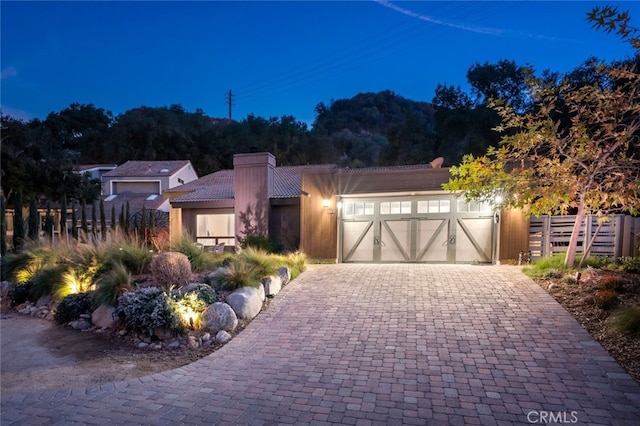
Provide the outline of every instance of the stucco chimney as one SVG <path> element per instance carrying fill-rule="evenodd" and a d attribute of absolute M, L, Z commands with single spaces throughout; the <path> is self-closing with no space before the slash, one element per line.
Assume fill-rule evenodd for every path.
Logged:
<path fill-rule="evenodd" d="M 269 227 L 270 203 L 270 197 L 273 193 L 274 184 L 273 179 L 276 160 L 272 154 L 267 152 L 257 153 L 238 154 L 234 155 L 234 207 L 236 239 L 240 240 L 249 235 L 267 235 Z"/>

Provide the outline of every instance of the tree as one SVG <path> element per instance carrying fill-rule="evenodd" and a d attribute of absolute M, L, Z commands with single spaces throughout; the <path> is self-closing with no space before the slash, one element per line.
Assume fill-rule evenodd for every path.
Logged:
<path fill-rule="evenodd" d="M 640 74 L 633 67 L 614 67 L 598 64 L 597 72 L 608 77 L 575 87 L 566 77 L 558 86 L 550 84 L 538 87 L 536 93 L 536 109 L 523 115 L 508 105 L 495 105 L 503 120 L 499 130 L 512 132 L 504 137 L 499 148 L 491 148 L 481 157 L 466 156 L 461 166 L 452 168 L 452 179 L 444 185 L 444 189 L 464 191 L 466 198 L 492 199 L 499 192 L 505 199 L 505 205 L 520 207 L 527 206 L 533 215 L 575 212 L 576 218 L 565 260 L 567 267 L 575 263 L 579 233 L 585 214 L 597 214 L 603 221 L 610 213 L 623 212 L 636 213 L 640 211 L 640 159 L 636 156 L 640 149 Z M 629 41 L 638 40 L 630 36 L 639 30 L 628 26 L 628 16 L 614 12 L 610 8 L 596 9 L 588 19 L 596 22 L 597 26 L 625 32 Z M 558 110 L 568 111 L 568 120 L 558 119 Z M 640 50 L 640 44 L 632 42 L 635 48 Z"/>
<path fill-rule="evenodd" d="M 4 257 L 7 252 L 7 247 L 6 234 L 7 230 L 6 223 L 6 215 L 5 217 L 6 209 L 6 204 L 5 206 L 6 201 L 4 196 L 0 193 L 0 256 Z"/>
<path fill-rule="evenodd" d="M 60 238 L 67 242 L 68 242 L 67 225 L 67 199 L 64 193 L 61 199 L 60 218 Z"/>
<path fill-rule="evenodd" d="M 39 238 L 39 216 L 37 206 L 37 201 L 33 194 L 30 198 L 29 203 L 28 229 L 28 238 L 32 241 L 37 241 Z"/>
<path fill-rule="evenodd" d="M 71 223 L 71 235 L 73 239 L 78 240 L 78 235 L 77 218 L 75 202 L 75 200 L 72 200 Z"/>
<path fill-rule="evenodd" d="M 52 215 L 51 204 L 50 202 L 47 202 L 47 208 L 45 216 L 44 227 L 44 232 L 46 237 L 50 242 L 53 241 L 54 219 Z"/>
<path fill-rule="evenodd" d="M 23 211 L 22 190 L 17 190 L 14 195 L 14 215 L 13 242 L 14 250 L 19 251 L 21 250 L 24 244 L 25 232 L 24 226 Z"/>

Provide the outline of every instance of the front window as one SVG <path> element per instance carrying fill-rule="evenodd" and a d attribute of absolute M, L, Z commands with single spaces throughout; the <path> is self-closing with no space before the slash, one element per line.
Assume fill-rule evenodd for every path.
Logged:
<path fill-rule="evenodd" d="M 235 246 L 235 239 L 234 235 L 235 229 L 234 214 L 200 214 L 196 216 L 197 224 L 197 234 L 196 238 L 197 242 L 205 246 L 214 246 L 223 243 L 228 246 Z"/>

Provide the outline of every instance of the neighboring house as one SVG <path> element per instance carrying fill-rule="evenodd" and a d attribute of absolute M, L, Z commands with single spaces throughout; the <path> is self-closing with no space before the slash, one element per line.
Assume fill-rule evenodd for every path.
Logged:
<path fill-rule="evenodd" d="M 129 161 L 102 175 L 102 196 L 107 214 L 110 220 L 110 212 L 113 206 L 117 214 L 128 201 L 131 215 L 144 209 L 169 212 L 169 202 L 162 197 L 162 191 L 195 181 L 198 177 L 189 159 L 176 161 Z"/>
<path fill-rule="evenodd" d="M 175 236 L 185 230 L 206 247 L 224 243 L 228 246 L 238 246 L 241 239 L 250 234 L 269 235 L 290 250 L 299 248 L 312 258 L 336 260 L 340 262 L 446 262 L 491 263 L 498 259 L 499 233 L 498 216 L 491 205 L 484 203 L 467 203 L 440 187 L 450 176 L 448 168 L 440 168 L 441 160 L 426 164 L 408 166 L 343 169 L 333 165 L 315 165 L 277 168 L 275 158 L 270 152 L 234 155 L 234 169 L 220 171 L 203 177 L 183 186 L 162 192 L 170 203 L 171 232 Z M 513 218 L 499 226 L 506 226 L 524 220 L 522 214 L 512 214 Z M 517 237 L 517 233 L 512 231 L 511 238 Z M 519 242 L 516 247 L 526 247 Z"/>
<path fill-rule="evenodd" d="M 81 175 L 85 175 L 92 179 L 102 180 L 102 175 L 116 168 L 117 168 L 117 164 L 91 164 L 87 165 L 81 165 L 77 166 L 77 170 Z"/>

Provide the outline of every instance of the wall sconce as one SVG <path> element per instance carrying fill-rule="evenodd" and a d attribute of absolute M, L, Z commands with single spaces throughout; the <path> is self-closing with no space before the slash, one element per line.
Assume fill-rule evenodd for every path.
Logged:
<path fill-rule="evenodd" d="M 330 199 L 323 199 L 322 202 L 322 207 L 325 208 L 329 208 L 331 204 Z"/>

